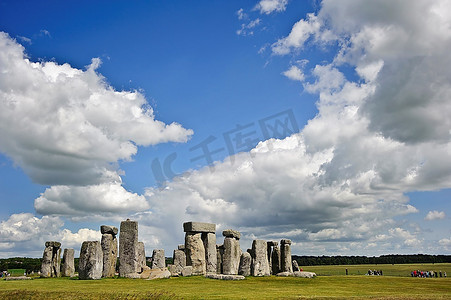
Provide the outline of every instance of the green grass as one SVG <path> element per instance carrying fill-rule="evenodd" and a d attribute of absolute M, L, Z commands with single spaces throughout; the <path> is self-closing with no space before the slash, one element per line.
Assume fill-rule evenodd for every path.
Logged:
<path fill-rule="evenodd" d="M 316 298 L 333 299 L 432 299 L 451 299 L 451 278 L 417 278 L 393 276 L 361 276 L 320 276 L 314 279 L 278 277 L 273 276 L 261 278 L 249 277 L 245 280 L 239 281 L 224 281 L 209 279 L 202 277 L 184 277 L 149 281 L 136 279 L 105 279 L 94 281 L 84 281 L 75 279 L 61 278 L 36 279 L 25 281 L 0 281 L 0 298 L 11 299 L 282 299 Z M 321 266 L 334 270 L 337 266 Z M 442 265 L 443 269 L 451 267 L 451 264 Z M 385 265 L 389 271 L 389 265 Z M 403 270 L 404 266 L 398 268 Z"/>
<path fill-rule="evenodd" d="M 410 277 L 413 270 L 430 271 L 438 271 L 446 272 L 447 276 L 451 276 L 451 264 L 447 263 L 439 263 L 435 264 L 398 264 L 360 265 L 336 265 L 314 266 L 301 266 L 304 271 L 308 271 L 315 272 L 318 276 L 341 275 L 345 275 L 346 269 L 348 269 L 348 275 L 363 275 L 367 273 L 369 269 L 374 270 L 382 270 L 384 276 L 393 276 Z"/>
<path fill-rule="evenodd" d="M 25 269 L 8 269 L 8 271 L 11 275 L 12 276 L 23 276 L 26 271 Z"/>

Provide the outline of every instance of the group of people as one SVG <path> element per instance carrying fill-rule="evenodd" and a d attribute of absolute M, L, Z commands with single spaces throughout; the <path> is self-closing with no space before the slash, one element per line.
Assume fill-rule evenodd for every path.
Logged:
<path fill-rule="evenodd" d="M 0 272 L 0 278 L 2 278 L 10 276 L 10 272 L 9 274 L 7 271 L 4 271 Z"/>
<path fill-rule="evenodd" d="M 437 272 L 435 271 L 425 271 L 415 270 L 411 272 L 411 277 L 430 278 L 446 277 L 448 277 L 447 276 L 446 272 L 442 273 L 442 271 Z"/>
<path fill-rule="evenodd" d="M 381 270 L 372 270 L 370 269 L 366 275 L 370 275 L 381 276 L 383 275 L 383 271 Z"/>

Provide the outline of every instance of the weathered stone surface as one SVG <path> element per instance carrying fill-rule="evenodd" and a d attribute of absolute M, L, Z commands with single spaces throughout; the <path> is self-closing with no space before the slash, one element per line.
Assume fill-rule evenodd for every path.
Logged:
<path fill-rule="evenodd" d="M 294 273 L 292 272 L 280 272 L 276 274 L 276 276 L 285 277 L 293 277 L 294 275 Z"/>
<path fill-rule="evenodd" d="M 239 269 L 238 274 L 241 275 L 246 276 L 250 276 L 251 274 L 251 266 L 252 258 L 250 254 L 251 253 L 245 252 L 241 254 Z"/>
<path fill-rule="evenodd" d="M 185 277 L 188 276 L 192 276 L 193 274 L 193 270 L 192 266 L 185 266 L 182 270 L 181 275 Z"/>
<path fill-rule="evenodd" d="M 103 255 L 103 264 L 102 277 L 114 277 L 116 272 L 116 267 L 118 250 L 117 239 L 114 234 L 102 234 L 101 244 Z"/>
<path fill-rule="evenodd" d="M 6 277 L 5 280 L 8 281 L 24 280 L 29 280 L 33 279 L 31 277 L 23 276 L 19 276 L 15 277 L 17 276 L 13 277 L 9 276 L 10 277 Z"/>
<path fill-rule="evenodd" d="M 221 274 L 209 273 L 204 276 L 207 278 L 221 280 L 244 280 L 245 278 L 244 276 L 240 275 L 227 275 Z"/>
<path fill-rule="evenodd" d="M 137 253 L 138 269 L 138 273 L 142 272 L 147 266 L 146 263 L 145 246 L 143 242 L 138 242 L 137 247 Z"/>
<path fill-rule="evenodd" d="M 253 276 L 269 276 L 270 272 L 269 261 L 267 255 L 267 242 L 264 240 L 254 240 L 252 246 L 252 251 L 253 257 L 252 255 L 251 274 Z"/>
<path fill-rule="evenodd" d="M 298 271 L 294 272 L 293 271 L 293 275 L 296 277 L 311 278 L 316 277 L 316 273 L 312 272 Z"/>
<path fill-rule="evenodd" d="M 281 272 L 276 275 L 276 276 L 287 277 L 295 277 L 312 278 L 316 276 L 316 274 L 312 272 L 295 271 L 297 272 Z"/>
<path fill-rule="evenodd" d="M 178 270 L 175 265 L 171 264 L 170 263 L 167 267 L 169 271 L 170 272 L 172 277 L 179 277 L 181 274 L 181 270 L 179 273 Z"/>
<path fill-rule="evenodd" d="M 276 246 L 273 246 L 271 262 L 272 264 L 272 274 L 277 274 L 281 272 L 281 266 L 280 268 L 281 262 L 281 256 L 280 249 L 278 245 L 274 245 Z"/>
<path fill-rule="evenodd" d="M 222 233 L 224 237 L 228 237 L 237 238 L 235 239 L 239 240 L 241 236 L 241 233 L 238 231 L 230 229 L 226 229 L 228 230 L 224 230 Z"/>
<path fill-rule="evenodd" d="M 166 267 L 164 249 L 154 249 L 152 255 L 152 260 L 151 269 L 161 269 Z"/>
<path fill-rule="evenodd" d="M 53 255 L 53 247 L 49 246 L 44 249 L 42 262 L 41 265 L 41 271 L 40 276 L 44 278 L 47 278 L 52 277 L 53 271 L 52 261 Z"/>
<path fill-rule="evenodd" d="M 187 232 L 185 236 L 185 244 L 186 264 L 193 267 L 193 275 L 204 275 L 206 272 L 206 267 L 205 250 L 203 242 L 201 237 L 201 233 Z"/>
<path fill-rule="evenodd" d="M 48 241 L 45 243 L 46 247 L 43 254 L 43 258 L 41 266 L 41 277 L 60 277 L 61 275 L 60 271 L 61 267 L 61 248 L 60 250 L 61 243 L 54 241 Z"/>
<path fill-rule="evenodd" d="M 173 273 L 179 275 L 180 275 L 183 269 L 186 265 L 186 256 L 183 250 L 174 250 L 173 255 L 173 270 L 172 272 L 170 268 L 171 274 Z"/>
<path fill-rule="evenodd" d="M 171 274 L 168 268 L 159 268 L 157 269 L 149 269 L 142 272 L 141 277 L 143 279 L 152 280 L 157 279 L 170 278 L 171 276 Z"/>
<path fill-rule="evenodd" d="M 64 277 L 70 277 L 74 276 L 75 271 L 74 262 L 74 249 L 64 249 L 63 254 L 63 260 L 61 274 Z"/>
<path fill-rule="evenodd" d="M 281 272 L 293 272 L 292 264 L 291 247 L 291 240 L 286 239 L 282 239 L 280 245 L 281 243 L 281 250 L 280 248 L 281 254 Z"/>
<path fill-rule="evenodd" d="M 228 275 L 237 275 L 238 273 L 239 265 L 240 261 L 241 253 L 242 252 L 240 248 L 239 240 L 231 237 L 225 237 L 223 247 L 224 245 L 224 252 L 222 258 L 223 262 L 222 263 L 222 268 L 223 274 Z"/>
<path fill-rule="evenodd" d="M 299 266 L 296 260 L 293 260 L 292 263 L 292 267 L 294 272 L 299 271 L 300 271 Z"/>
<path fill-rule="evenodd" d="M 187 222 L 183 224 L 184 230 L 184 232 L 191 232 L 202 233 L 206 233 L 210 232 L 211 233 L 215 233 L 216 229 L 216 224 L 209 223 L 193 222 Z"/>
<path fill-rule="evenodd" d="M 103 225 L 101 225 L 101 233 L 104 234 L 110 234 L 116 236 L 118 232 L 118 228 L 113 226 Z"/>
<path fill-rule="evenodd" d="M 102 277 L 103 263 L 103 254 L 100 241 L 85 241 L 82 245 L 80 252 L 79 267 L 79 279 L 99 279 Z"/>
<path fill-rule="evenodd" d="M 217 274 L 221 274 L 222 273 L 222 269 L 223 257 L 224 249 L 223 245 L 216 245 L 217 257 L 217 267 L 216 272 Z"/>
<path fill-rule="evenodd" d="M 269 269 L 270 270 L 270 274 L 272 274 L 272 255 L 273 243 L 275 242 L 271 241 L 267 241 L 267 254 Z"/>
<path fill-rule="evenodd" d="M 178 250 L 180 250 L 184 251 L 185 249 L 185 245 L 184 244 L 180 244 L 179 246 L 178 244 Z"/>
<path fill-rule="evenodd" d="M 126 221 L 122 221 L 120 226 L 119 247 L 119 276 L 124 277 L 131 277 L 126 274 L 133 274 L 137 273 L 141 271 L 141 265 L 138 261 L 138 222 L 127 219 Z"/>
<path fill-rule="evenodd" d="M 278 242 L 276 241 L 267 241 L 268 246 L 275 247 L 273 246 L 278 246 Z"/>
<path fill-rule="evenodd" d="M 202 233 L 201 237 L 204 244 L 205 253 L 206 265 L 206 272 L 209 273 L 216 273 L 217 267 L 217 260 L 216 241 L 216 237 L 215 233 Z"/>
<path fill-rule="evenodd" d="M 289 239 L 282 239 L 280 243 L 280 245 L 285 245 L 283 244 L 291 245 L 292 243 L 293 242 Z"/>

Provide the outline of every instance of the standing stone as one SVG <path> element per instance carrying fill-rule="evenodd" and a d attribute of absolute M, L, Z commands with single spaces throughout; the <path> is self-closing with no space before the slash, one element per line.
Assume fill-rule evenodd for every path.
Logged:
<path fill-rule="evenodd" d="M 241 254 L 239 269 L 238 274 L 241 275 L 246 276 L 250 276 L 251 274 L 251 265 L 252 259 L 250 253 L 246 252 L 245 252 Z"/>
<path fill-rule="evenodd" d="M 186 265 L 186 256 L 183 250 L 174 250 L 173 255 L 173 261 L 174 271 L 170 273 L 174 273 L 180 276 L 183 269 Z"/>
<path fill-rule="evenodd" d="M 293 260 L 292 263 L 292 267 L 294 272 L 300 271 L 299 266 L 296 260 Z"/>
<path fill-rule="evenodd" d="M 100 241 L 84 241 L 82 245 L 80 252 L 79 267 L 79 279 L 99 279 L 102 277 L 103 265 L 103 253 Z"/>
<path fill-rule="evenodd" d="M 224 249 L 223 245 L 216 245 L 217 257 L 217 268 L 216 273 L 218 274 L 222 274 L 222 269 L 223 259 Z"/>
<path fill-rule="evenodd" d="M 138 263 L 138 273 L 141 273 L 145 268 L 146 270 L 146 259 L 145 250 L 145 246 L 143 242 L 138 242 L 137 247 L 137 251 L 138 259 L 137 257 Z M 164 258 L 164 253 L 163 256 Z"/>
<path fill-rule="evenodd" d="M 273 248 L 271 261 L 272 263 L 272 274 L 276 275 L 277 274 L 281 272 L 281 255 L 279 246 L 276 243 Z"/>
<path fill-rule="evenodd" d="M 63 261 L 61 273 L 63 277 L 71 277 L 73 276 L 75 272 L 74 261 L 74 249 L 64 249 L 63 256 Z"/>
<path fill-rule="evenodd" d="M 293 272 L 292 264 L 291 249 L 291 240 L 287 239 L 282 239 L 280 243 L 281 245 L 281 272 Z"/>
<path fill-rule="evenodd" d="M 43 259 L 41 267 L 41 277 L 60 277 L 61 275 L 60 271 L 61 265 L 61 256 L 60 258 L 61 251 L 60 247 L 62 243 L 54 241 L 47 241 L 45 244 L 45 249 L 43 255 Z"/>
<path fill-rule="evenodd" d="M 187 232 L 185 236 L 185 246 L 186 262 L 187 266 L 192 266 L 192 275 L 205 275 L 206 271 L 205 250 L 203 242 L 201 238 L 201 233 Z"/>
<path fill-rule="evenodd" d="M 210 233 L 202 233 L 202 238 L 204 245 L 205 250 L 206 270 L 207 273 L 216 273 L 217 269 L 217 260 L 216 241 L 216 237 L 215 233 L 214 233 L 208 232 Z"/>
<path fill-rule="evenodd" d="M 122 221 L 120 226 L 119 247 L 119 277 L 139 277 L 137 273 L 140 271 L 141 267 L 140 262 L 138 262 L 138 222 L 127 219 L 126 221 Z"/>
<path fill-rule="evenodd" d="M 254 240 L 252 246 L 252 251 L 253 257 L 252 255 L 251 274 L 254 276 L 269 276 L 270 274 L 269 261 L 267 255 L 267 242 L 264 240 Z"/>
<path fill-rule="evenodd" d="M 241 251 L 239 242 L 240 234 L 238 231 L 226 230 L 222 232 L 225 237 L 223 247 L 224 245 L 223 264 L 222 268 L 223 270 L 223 274 L 228 275 L 237 275 L 240 263 Z"/>
<path fill-rule="evenodd" d="M 103 253 L 103 266 L 102 277 L 114 277 L 116 272 L 116 268 L 118 249 L 117 240 L 116 236 L 118 232 L 117 228 L 113 226 L 102 225 L 101 228 L 102 237 L 101 241 L 101 245 Z"/>
<path fill-rule="evenodd" d="M 186 261 L 188 266 L 192 266 L 193 271 L 193 275 L 203 275 L 209 272 L 216 272 L 217 258 L 215 246 L 216 244 L 216 237 L 215 235 L 216 225 L 211 223 L 187 222 L 183 224 L 185 235 L 185 245 L 184 249 L 186 256 Z"/>
<path fill-rule="evenodd" d="M 165 257 L 164 250 L 162 249 L 154 249 L 153 252 L 152 256 L 152 260 L 151 269 L 161 269 L 166 267 L 165 261 Z"/>
<path fill-rule="evenodd" d="M 267 244 L 267 251 L 268 261 L 270 269 L 270 274 L 274 274 L 272 272 L 272 253 L 274 246 L 278 245 L 278 243 L 274 241 L 268 241 Z"/>

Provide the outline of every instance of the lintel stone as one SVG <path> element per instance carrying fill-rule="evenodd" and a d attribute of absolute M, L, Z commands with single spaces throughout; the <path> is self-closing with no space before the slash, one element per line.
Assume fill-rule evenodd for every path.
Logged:
<path fill-rule="evenodd" d="M 191 222 L 185 222 L 183 225 L 184 228 L 184 232 L 189 232 L 208 233 L 215 233 L 216 231 L 216 224 L 211 223 Z"/>

